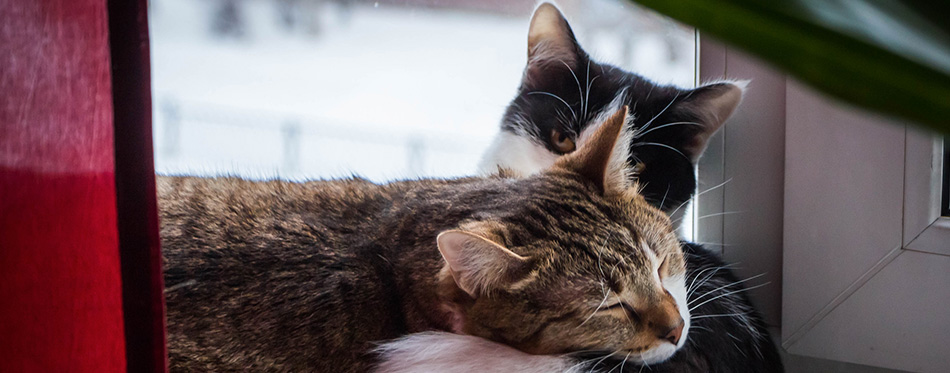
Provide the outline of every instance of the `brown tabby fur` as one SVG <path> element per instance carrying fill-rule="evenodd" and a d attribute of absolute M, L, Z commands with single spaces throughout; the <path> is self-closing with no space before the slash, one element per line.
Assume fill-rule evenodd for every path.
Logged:
<path fill-rule="evenodd" d="M 682 253 L 667 216 L 647 204 L 620 176 L 612 174 L 609 160 L 625 120 L 625 110 L 606 121 L 590 143 L 546 172 L 522 180 L 503 177 L 405 181 L 379 185 L 360 179 L 298 183 L 279 181 L 256 182 L 231 178 L 160 177 L 159 184 L 171 368 L 176 371 L 262 370 L 277 371 L 362 372 L 372 370 L 375 343 L 425 330 L 443 330 L 485 337 L 533 353 L 556 353 L 584 350 L 615 351 L 621 353 L 644 351 L 662 342 L 661 337 L 679 318 L 675 304 L 655 277 L 662 261 L 661 276 L 680 276 L 684 272 Z M 472 295 L 463 290 L 465 272 L 448 265 L 435 241 L 441 232 L 456 230 L 476 237 L 458 249 L 465 255 L 475 255 L 495 244 L 505 247 L 511 261 L 489 261 L 485 279 Z M 625 305 L 605 310 L 603 306 L 620 301 Z"/>

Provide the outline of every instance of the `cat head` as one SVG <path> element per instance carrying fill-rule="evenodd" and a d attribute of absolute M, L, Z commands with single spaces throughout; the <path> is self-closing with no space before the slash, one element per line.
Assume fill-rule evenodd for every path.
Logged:
<path fill-rule="evenodd" d="M 579 149 L 559 159 L 545 171 L 520 179 L 509 179 L 499 208 L 438 234 L 438 247 L 445 261 L 440 277 L 440 292 L 447 301 L 446 310 L 456 332 L 484 337 L 536 354 L 550 354 L 583 351 L 599 351 L 627 357 L 633 361 L 652 363 L 664 360 L 685 344 L 689 327 L 689 315 L 685 301 L 685 264 L 681 248 L 667 216 L 646 202 L 625 172 L 628 147 L 622 146 L 629 138 L 627 110 L 625 106 L 591 131 Z"/>
<path fill-rule="evenodd" d="M 692 197 L 696 187 L 694 168 L 709 139 L 732 113 L 741 100 L 745 83 L 720 82 L 689 89 L 657 85 L 642 77 L 610 65 L 593 61 L 578 43 L 568 22 L 555 6 L 545 2 L 537 8 L 531 20 L 528 38 L 528 60 L 518 92 L 504 114 L 501 130 L 483 158 L 479 169 L 484 173 L 494 173 L 501 167 L 521 175 L 533 174 L 553 164 L 560 155 L 572 152 L 583 143 L 593 125 L 623 105 L 629 106 L 633 116 L 634 136 L 627 142 L 630 149 L 627 162 L 634 170 L 645 198 L 652 204 L 669 213 Z"/>

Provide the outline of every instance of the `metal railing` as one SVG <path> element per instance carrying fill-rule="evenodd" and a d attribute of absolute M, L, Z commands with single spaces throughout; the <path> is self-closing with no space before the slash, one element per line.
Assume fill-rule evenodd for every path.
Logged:
<path fill-rule="evenodd" d="M 491 139 L 484 137 L 418 128 L 394 128 L 379 124 L 365 123 L 315 118 L 280 112 L 231 107 L 215 104 L 187 102 L 163 97 L 158 103 L 159 115 L 155 117 L 156 139 L 156 164 L 158 172 L 168 172 L 166 165 L 174 163 L 178 165 L 201 164 L 208 162 L 183 145 L 187 130 L 210 126 L 238 129 L 253 129 L 271 132 L 280 139 L 277 146 L 269 145 L 265 152 L 281 160 L 270 169 L 282 175 L 314 177 L 324 177 L 329 175 L 302 175 L 303 165 L 320 160 L 306 159 L 302 152 L 308 139 L 336 140 L 373 146 L 380 145 L 402 148 L 403 154 L 380 153 L 371 155 L 390 162 L 396 157 L 404 157 L 403 174 L 422 176 L 426 174 L 426 166 L 434 153 L 449 153 L 469 157 L 478 157 Z M 205 144 L 211 148 L 227 143 L 226 135 Z M 236 169 L 218 170 L 207 172 L 189 172 L 205 174 L 235 173 Z M 459 170 L 457 174 L 470 174 L 473 170 Z M 359 174 L 367 170 L 349 170 Z M 242 166 L 241 162 L 234 162 L 235 166 Z"/>

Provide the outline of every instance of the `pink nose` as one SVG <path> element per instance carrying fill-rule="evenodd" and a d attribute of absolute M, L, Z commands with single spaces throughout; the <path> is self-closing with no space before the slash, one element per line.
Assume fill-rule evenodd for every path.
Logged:
<path fill-rule="evenodd" d="M 669 329 L 665 333 L 661 333 L 658 337 L 662 339 L 666 340 L 675 345 L 677 345 L 682 335 L 684 324 L 683 320 L 681 318 L 678 325 Z"/>

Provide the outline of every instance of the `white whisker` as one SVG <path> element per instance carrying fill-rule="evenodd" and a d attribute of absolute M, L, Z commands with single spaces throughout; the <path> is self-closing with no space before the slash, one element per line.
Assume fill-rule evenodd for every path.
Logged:
<path fill-rule="evenodd" d="M 611 290 L 609 289 L 608 288 L 603 299 L 601 302 L 595 309 L 582 323 L 578 325 L 578 327 L 582 326 L 592 318 L 600 309 L 605 304 L 607 300 Z"/>
<path fill-rule="evenodd" d="M 702 123 L 692 122 L 673 122 L 662 125 L 643 131 L 639 131 L 635 133 L 634 138 L 638 138 L 643 136 L 653 131 L 667 127 L 678 125 L 687 125 L 685 124 L 696 125 L 702 127 Z"/>
<path fill-rule="evenodd" d="M 696 197 L 692 197 L 681 203 L 678 207 L 668 214 L 670 216 L 674 216 L 678 210 L 694 199 Z"/>
<path fill-rule="evenodd" d="M 576 114 L 573 109 L 565 100 L 558 96 L 554 94 L 549 92 L 539 91 L 533 91 L 526 94 L 530 95 L 537 94 L 542 94 L 550 96 L 555 98 L 562 102 L 565 106 L 567 106 L 570 111 L 575 119 L 577 118 Z"/>
<path fill-rule="evenodd" d="M 709 299 L 697 305 L 690 308 L 689 309 L 690 312 L 696 308 L 716 299 L 736 293 L 748 291 L 770 284 L 770 281 L 762 284 L 754 286 L 748 288 L 740 289 L 728 292 Z"/>
<path fill-rule="evenodd" d="M 676 95 L 659 113 L 654 116 L 645 124 L 638 130 L 641 131 L 645 131 L 648 127 L 649 129 L 650 124 L 661 115 L 675 102 L 678 97 L 678 95 Z M 651 91 L 652 93 L 652 89 L 651 87 Z"/>
<path fill-rule="evenodd" d="M 667 148 L 675 152 L 681 156 L 689 162 L 693 161 L 679 150 L 671 146 L 665 144 L 652 142 L 639 142 L 631 145 L 631 147 L 642 146 L 658 146 L 662 147 Z"/>
<path fill-rule="evenodd" d="M 694 277 L 693 281 L 690 285 L 687 290 L 687 297 L 688 299 L 690 294 L 691 294 L 704 284 L 710 279 L 720 270 L 726 268 L 726 266 L 719 266 L 717 267 L 713 267 L 707 268 L 701 271 Z M 697 284 L 695 284 L 695 287 L 693 286 L 696 280 L 705 272 L 710 270 L 714 270 L 711 272 Z"/>
<path fill-rule="evenodd" d="M 727 317 L 744 316 L 748 314 L 746 313 L 730 313 L 728 314 L 717 314 L 709 315 L 691 316 L 691 320 L 693 320 L 707 318 Z"/>
<path fill-rule="evenodd" d="M 687 302 L 687 305 L 692 302 L 701 299 L 706 296 L 715 292 L 721 290 L 730 286 L 736 285 L 758 278 L 763 276 L 767 273 L 760 273 L 760 274 L 747 278 L 743 280 L 736 281 L 716 288 L 716 289 L 711 290 L 700 296 L 694 299 Z"/>
<path fill-rule="evenodd" d="M 697 220 L 718 216 L 727 215 L 743 213 L 746 211 L 727 211 L 729 212 L 724 212 L 716 213 L 700 216 L 696 218 Z"/>
<path fill-rule="evenodd" d="M 558 62 L 560 62 L 566 67 L 567 67 L 570 72 L 574 78 L 575 81 L 578 89 L 579 98 L 582 100 L 581 104 L 583 104 L 583 93 L 581 85 L 577 76 L 571 67 L 566 63 L 562 60 Z M 576 117 L 575 115 L 575 119 L 580 119 Z"/>
<path fill-rule="evenodd" d="M 670 185 L 669 184 L 659 205 L 660 208 L 662 208 L 664 204 L 667 197 L 668 193 L 670 189 Z"/>
<path fill-rule="evenodd" d="M 698 193 L 694 196 L 694 198 L 702 195 L 714 189 L 722 187 L 733 180 L 734 179 L 730 178 L 725 181 L 717 185 Z"/>
<path fill-rule="evenodd" d="M 589 372 L 590 373 L 592 373 L 595 368 L 599 365 L 605 360 L 613 355 L 614 354 L 607 354 L 596 362 L 591 368 Z"/>

